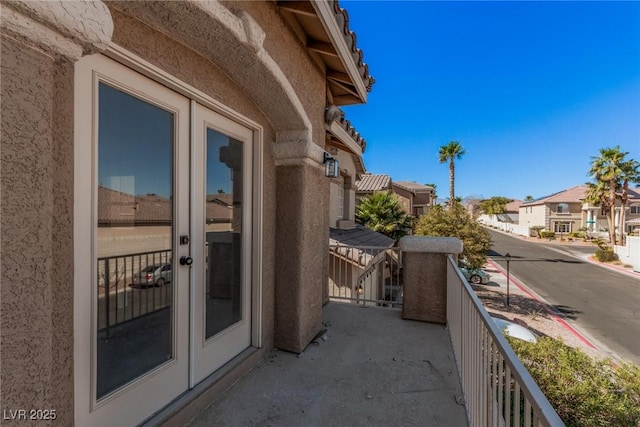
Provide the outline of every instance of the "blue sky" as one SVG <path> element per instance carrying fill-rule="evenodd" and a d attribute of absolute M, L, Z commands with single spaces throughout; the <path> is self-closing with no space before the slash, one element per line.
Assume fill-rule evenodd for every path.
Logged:
<path fill-rule="evenodd" d="M 365 164 L 368 172 L 389 174 L 394 179 L 436 184 L 439 197 L 448 196 L 448 167 L 438 162 L 438 148 L 452 140 L 459 140 L 468 153 L 456 164 L 456 196 L 503 196 L 521 199 L 528 195 L 537 198 L 587 181 L 590 160 L 600 148 L 618 146 L 640 162 L 640 2 L 450 2 L 344 1 L 339 4 L 349 12 L 350 23 L 371 73 L 377 80 L 366 105 L 344 107 L 347 117 L 366 140 Z"/>

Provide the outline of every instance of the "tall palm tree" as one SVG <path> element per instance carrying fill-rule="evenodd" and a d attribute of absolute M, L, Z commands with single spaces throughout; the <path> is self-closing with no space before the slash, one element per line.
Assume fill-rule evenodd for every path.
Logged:
<path fill-rule="evenodd" d="M 602 207 L 608 211 L 609 236 L 611 244 L 617 244 L 616 234 L 615 213 L 617 191 L 620 185 L 620 177 L 623 172 L 624 159 L 628 152 L 620 152 L 620 145 L 613 148 L 600 148 L 600 156 L 593 156 L 589 173 L 595 180 L 595 184 L 589 185 L 589 190 L 586 198 L 591 201 L 599 200 Z"/>
<path fill-rule="evenodd" d="M 406 235 L 413 225 L 413 218 L 407 214 L 397 196 L 390 191 L 384 192 L 376 192 L 370 196 L 362 199 L 356 207 L 355 217 L 357 222 L 372 230 L 386 235 L 394 239 L 398 239 Z"/>
<path fill-rule="evenodd" d="M 455 176 L 454 161 L 455 159 L 460 160 L 466 152 L 459 141 L 450 141 L 449 144 L 440 147 L 439 152 L 439 161 L 442 163 L 449 162 L 449 181 L 450 185 L 449 204 L 451 209 L 453 209 L 455 202 L 455 195 L 454 184 Z"/>
<path fill-rule="evenodd" d="M 625 245 L 625 236 L 624 234 L 626 218 L 626 213 L 625 208 L 628 201 L 628 192 L 630 183 L 639 184 L 640 182 L 640 163 L 632 159 L 625 162 L 621 165 L 621 171 L 620 180 L 622 181 L 621 190 L 619 196 L 621 203 L 621 211 L 619 216 L 620 244 Z"/>

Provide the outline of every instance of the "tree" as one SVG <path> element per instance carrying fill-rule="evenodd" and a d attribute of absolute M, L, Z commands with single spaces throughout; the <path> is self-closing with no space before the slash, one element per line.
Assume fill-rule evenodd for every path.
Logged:
<path fill-rule="evenodd" d="M 356 207 L 356 222 L 372 230 L 386 235 L 394 239 L 398 239 L 406 235 L 413 225 L 413 218 L 406 213 L 397 196 L 389 191 L 384 192 L 376 192 L 369 197 L 363 198 Z"/>
<path fill-rule="evenodd" d="M 432 208 L 425 215 L 421 216 L 415 228 L 415 234 L 418 235 L 440 237 L 458 237 L 463 243 L 463 250 L 462 255 L 471 266 L 475 268 L 481 268 L 486 262 L 486 256 L 487 252 L 491 247 L 491 238 L 487 231 L 476 221 L 472 217 L 460 203 L 455 203 L 453 209 L 446 209 L 439 205 Z"/>
<path fill-rule="evenodd" d="M 534 200 L 534 199 L 531 195 L 527 195 L 524 199 L 525 202 L 529 202 Z"/>
<path fill-rule="evenodd" d="M 626 212 L 624 208 L 628 201 L 628 196 L 629 184 L 631 183 L 640 184 L 640 163 L 632 159 L 623 163 L 621 167 L 621 172 L 620 180 L 622 181 L 621 190 L 619 196 L 621 203 L 621 212 L 619 218 L 619 229 L 621 234 L 620 236 L 621 244 L 624 245 L 625 241 L 624 233 L 626 218 Z"/>
<path fill-rule="evenodd" d="M 455 195 L 454 186 L 455 176 L 454 161 L 455 159 L 460 160 L 466 152 L 459 141 L 450 141 L 449 144 L 440 147 L 439 152 L 439 162 L 442 163 L 449 162 L 449 206 L 453 211 L 455 204 Z"/>
<path fill-rule="evenodd" d="M 511 203 L 512 199 L 500 196 L 494 196 L 489 199 L 482 201 L 480 205 L 485 214 L 490 215 L 503 214 L 506 210 L 506 204 Z"/>
<path fill-rule="evenodd" d="M 588 190 L 586 196 L 586 200 L 591 203 L 598 204 L 606 211 L 609 228 L 609 235 L 611 244 L 617 244 L 615 219 L 616 199 L 620 196 L 622 204 L 620 210 L 624 213 L 624 206 L 628 199 L 628 182 L 639 182 L 638 163 L 634 160 L 626 160 L 625 157 L 630 153 L 620 151 L 620 145 L 613 148 L 601 148 L 599 157 L 593 156 L 589 173 L 595 182 L 588 183 Z M 622 236 L 624 230 L 622 221 L 617 225 L 622 225 L 620 231 Z M 627 189 L 624 191 L 625 181 Z"/>

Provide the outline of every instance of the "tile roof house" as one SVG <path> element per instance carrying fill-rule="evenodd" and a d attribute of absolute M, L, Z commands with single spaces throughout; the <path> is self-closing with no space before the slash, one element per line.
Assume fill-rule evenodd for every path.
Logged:
<path fill-rule="evenodd" d="M 519 208 L 519 223 L 528 227 L 541 226 L 548 230 L 560 233 L 575 232 L 582 228 L 592 233 L 605 232 L 608 228 L 606 213 L 598 206 L 590 205 L 584 201 L 588 189 L 587 185 L 578 185 L 529 202 L 523 202 Z M 634 230 L 634 222 L 628 223 L 636 218 L 640 217 L 640 191 L 636 188 L 631 188 L 629 192 L 629 200 L 626 208 L 627 228 L 624 232 L 629 233 Z"/>
<path fill-rule="evenodd" d="M 356 182 L 356 192 L 359 198 L 373 193 L 377 191 L 384 191 L 392 189 L 392 183 L 390 175 L 378 174 L 364 174 L 359 181 Z"/>
<path fill-rule="evenodd" d="M 361 155 L 366 143 L 338 111 L 340 106 L 365 103 L 374 82 L 350 28 L 347 12 L 335 1 L 100 1 L 82 2 L 18 0 L 0 3 L 2 50 L 0 193 L 2 197 L 2 339 L 0 349 L 3 408 L 56 408 L 59 425 L 138 425 L 156 414 L 166 415 L 188 406 L 192 412 L 209 404 L 211 397 L 258 364 L 272 347 L 300 353 L 322 329 L 323 290 L 326 286 L 330 219 L 330 180 L 324 174 L 324 153 L 334 149 L 345 168 L 341 183 L 354 201 L 356 177 L 364 172 Z M 156 263 L 172 264 L 172 280 L 161 288 L 139 289 L 128 285 Z"/>
<path fill-rule="evenodd" d="M 394 193 L 398 196 L 405 207 L 406 211 L 411 215 L 417 218 L 421 215 L 425 214 L 434 203 L 433 192 L 433 187 L 409 181 L 393 181 L 392 186 Z"/>
<path fill-rule="evenodd" d="M 410 215 L 417 217 L 427 212 L 428 208 L 433 205 L 433 187 L 424 185 L 409 181 L 393 181 L 389 175 L 379 174 L 364 174 L 359 181 L 356 182 L 356 198 L 357 200 L 370 195 L 378 191 L 391 191 L 398 197 L 406 212 Z"/>

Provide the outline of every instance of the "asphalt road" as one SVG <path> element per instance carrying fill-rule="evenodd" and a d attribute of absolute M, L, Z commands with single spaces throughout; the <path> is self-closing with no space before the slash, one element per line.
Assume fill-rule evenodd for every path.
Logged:
<path fill-rule="evenodd" d="M 593 264 L 572 256 L 557 246 L 553 247 L 538 243 L 530 242 L 489 230 L 493 240 L 493 249 L 488 255 L 495 261 L 506 269 L 506 261 L 500 258 L 508 252 L 512 257 L 510 264 L 510 273 L 533 290 L 551 304 L 589 338 L 593 338 L 608 348 L 613 354 L 625 360 L 640 363 L 640 280 Z"/>

